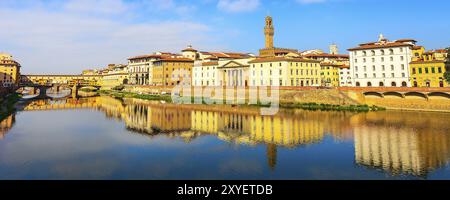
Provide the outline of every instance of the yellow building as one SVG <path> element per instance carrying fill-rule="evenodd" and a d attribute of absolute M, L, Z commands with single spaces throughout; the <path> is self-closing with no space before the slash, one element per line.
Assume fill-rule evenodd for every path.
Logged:
<path fill-rule="evenodd" d="M 337 64 L 322 62 L 321 65 L 321 74 L 322 86 L 331 87 L 339 87 L 339 77 L 340 79 L 339 73 L 339 69 L 343 66 L 339 64 Z"/>
<path fill-rule="evenodd" d="M 20 69 L 21 67 L 19 63 L 15 61 L 11 55 L 2 53 L 0 55 L 0 87 L 7 87 L 16 86 L 19 84 L 20 80 Z"/>
<path fill-rule="evenodd" d="M 415 56 L 410 64 L 411 82 L 412 87 L 448 87 L 449 85 L 446 81 L 444 77 L 444 73 L 449 70 L 450 64 L 447 60 L 447 50 L 437 50 L 424 52 L 424 49 L 418 49 L 414 54 Z"/>
<path fill-rule="evenodd" d="M 320 86 L 321 82 L 320 67 L 320 61 L 306 59 L 300 58 L 278 57 L 269 57 L 265 58 L 258 58 L 253 60 L 249 62 L 250 66 L 250 85 L 253 86 Z"/>
<path fill-rule="evenodd" d="M 194 64 L 194 60 L 187 58 L 163 58 L 154 62 L 153 73 L 153 85 L 165 86 L 186 85 L 191 85 L 192 69 Z"/>
<path fill-rule="evenodd" d="M 129 74 L 127 69 L 128 69 L 126 65 L 109 65 L 107 73 L 103 75 L 102 81 L 101 82 L 101 86 L 105 88 L 112 88 L 116 86 L 127 84 L 129 83 Z"/>

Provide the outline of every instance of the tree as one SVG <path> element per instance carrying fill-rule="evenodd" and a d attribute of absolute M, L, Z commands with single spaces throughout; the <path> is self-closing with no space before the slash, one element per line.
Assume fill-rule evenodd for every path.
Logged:
<path fill-rule="evenodd" d="M 444 75 L 444 78 L 447 82 L 448 83 L 450 84 L 450 73 L 449 69 L 450 67 L 448 67 L 446 66 L 446 71 Z M 450 65 L 450 47 L 448 47 L 447 50 L 447 61 L 446 65 L 449 65 Z"/>
<path fill-rule="evenodd" d="M 450 84 L 450 71 L 446 71 L 444 74 L 444 79 L 448 82 L 446 83 Z"/>

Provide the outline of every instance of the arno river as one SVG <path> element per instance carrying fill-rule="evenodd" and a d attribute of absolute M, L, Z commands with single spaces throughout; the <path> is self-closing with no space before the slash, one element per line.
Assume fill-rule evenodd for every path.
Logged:
<path fill-rule="evenodd" d="M 450 114 L 390 111 L 365 113 L 282 110 L 275 116 L 260 116 L 257 107 L 246 107 L 187 105 L 175 105 L 129 99 L 121 100 L 108 97 L 93 97 L 80 99 L 42 100 L 24 103 L 22 111 L 8 117 L 0 124 L 0 179 L 224 179 L 450 179 L 449 161 L 450 157 Z"/>

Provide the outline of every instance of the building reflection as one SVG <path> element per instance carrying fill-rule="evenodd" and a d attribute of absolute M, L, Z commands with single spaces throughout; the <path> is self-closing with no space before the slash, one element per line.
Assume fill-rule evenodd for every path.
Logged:
<path fill-rule="evenodd" d="M 354 128 L 355 158 L 357 164 L 359 165 L 382 170 L 395 176 L 400 175 L 411 175 L 425 177 L 431 172 L 448 164 L 450 156 L 450 131 L 446 125 L 447 121 L 439 119 L 445 119 L 449 116 L 442 113 L 442 118 L 436 113 L 431 114 L 427 113 L 422 113 L 423 116 L 409 117 L 404 116 L 408 113 L 388 112 L 382 113 L 370 113 L 353 118 Z"/>
<path fill-rule="evenodd" d="M 15 114 L 13 114 L 3 119 L 0 123 L 0 140 L 4 139 L 6 135 L 13 126 L 15 122 Z"/>
<path fill-rule="evenodd" d="M 23 110 L 74 109 L 92 108 L 103 112 L 109 118 L 124 121 L 126 128 L 132 132 L 141 134 L 149 137 L 162 136 L 173 138 L 179 138 L 188 143 L 203 135 L 212 135 L 226 142 L 239 145 L 260 146 L 265 146 L 268 166 L 272 169 L 276 169 L 278 153 L 280 148 L 300 148 L 307 145 L 322 144 L 327 137 L 339 142 L 354 142 L 355 161 L 357 165 L 371 169 L 384 171 L 394 176 L 403 175 L 426 176 L 431 172 L 446 165 L 450 157 L 450 132 L 448 124 L 448 114 L 430 113 L 413 113 L 420 116 L 412 117 L 403 112 L 375 112 L 367 113 L 329 112 L 294 110 L 283 110 L 274 116 L 260 116 L 257 108 L 244 107 L 234 108 L 223 106 L 181 105 L 165 104 L 133 99 L 122 100 L 109 97 L 92 97 L 94 98 L 36 101 L 31 103 Z M 2 138 L 7 131 L 7 127 L 8 122 L 2 122 Z"/>

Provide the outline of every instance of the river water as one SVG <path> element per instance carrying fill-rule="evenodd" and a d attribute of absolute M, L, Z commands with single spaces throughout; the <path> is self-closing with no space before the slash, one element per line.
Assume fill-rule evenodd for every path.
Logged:
<path fill-rule="evenodd" d="M 281 110 L 276 116 L 261 116 L 258 107 L 209 106 L 201 105 L 176 105 L 132 99 L 117 99 L 109 97 L 93 97 L 76 99 L 43 100 L 23 102 L 23 109 L 2 121 L 0 125 L 0 179 L 207 179 L 372 179 L 450 179 L 450 113 L 436 113 L 388 111 L 364 113 L 296 110 Z"/>

